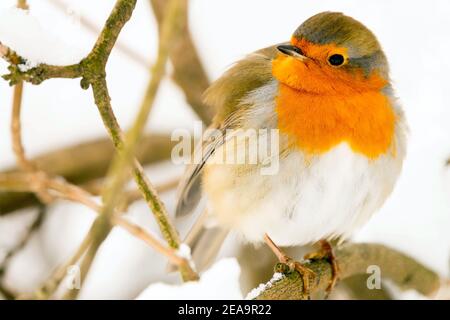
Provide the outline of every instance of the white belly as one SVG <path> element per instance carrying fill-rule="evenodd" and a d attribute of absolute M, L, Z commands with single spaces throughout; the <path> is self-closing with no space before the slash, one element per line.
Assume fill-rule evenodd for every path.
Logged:
<path fill-rule="evenodd" d="M 268 176 L 261 175 L 258 171 L 248 174 L 237 174 L 234 166 L 218 165 L 208 166 L 204 182 L 208 186 L 206 194 L 210 211 L 222 224 L 239 232 L 250 242 L 261 242 L 265 232 L 279 245 L 287 246 L 311 243 L 319 240 L 340 237 L 346 238 L 369 219 L 374 212 L 381 206 L 391 192 L 399 174 L 403 156 L 384 155 L 373 161 L 353 152 L 345 142 L 330 151 L 317 157 L 306 159 L 301 152 L 292 152 L 285 158 L 280 160 L 279 174 Z"/>

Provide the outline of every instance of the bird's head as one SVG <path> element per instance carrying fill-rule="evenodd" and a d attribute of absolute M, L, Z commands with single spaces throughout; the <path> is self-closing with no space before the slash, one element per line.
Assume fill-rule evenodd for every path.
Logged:
<path fill-rule="evenodd" d="M 386 57 L 375 35 L 361 23 L 341 13 L 331 12 L 324 12 L 313 16 L 300 25 L 294 33 L 290 42 L 277 47 L 279 53 L 273 61 L 272 70 L 274 77 L 282 83 L 294 89 L 316 94 L 337 94 L 342 95 L 371 90 L 382 90 L 389 82 L 389 69 Z"/>

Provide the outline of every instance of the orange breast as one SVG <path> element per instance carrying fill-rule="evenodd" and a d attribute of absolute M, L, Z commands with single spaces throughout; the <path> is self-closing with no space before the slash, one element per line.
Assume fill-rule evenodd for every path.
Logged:
<path fill-rule="evenodd" d="M 280 131 L 294 138 L 298 147 L 308 154 L 320 154 L 326 152 L 342 142 L 347 142 L 354 151 L 364 155 L 370 159 L 374 159 L 388 151 L 392 145 L 394 135 L 395 115 L 388 98 L 379 91 L 370 90 L 343 96 L 337 95 L 324 95 L 296 90 L 280 82 L 279 93 L 276 99 L 276 110 L 278 114 Z"/>

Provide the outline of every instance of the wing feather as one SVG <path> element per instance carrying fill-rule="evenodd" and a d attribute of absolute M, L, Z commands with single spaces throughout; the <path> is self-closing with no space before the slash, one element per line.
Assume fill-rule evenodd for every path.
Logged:
<path fill-rule="evenodd" d="M 176 210 L 176 216 L 183 216 L 192 212 L 201 200 L 202 195 L 201 188 L 201 174 L 205 164 L 211 156 L 224 142 L 227 138 L 226 135 L 227 129 L 237 128 L 240 120 L 239 112 L 244 106 L 240 103 L 248 93 L 266 84 L 272 80 L 271 63 L 276 54 L 276 46 L 272 46 L 255 52 L 243 59 L 239 61 L 226 72 L 222 77 L 215 81 L 205 93 L 204 97 L 206 104 L 218 111 L 213 123 L 208 129 L 218 129 L 214 131 L 210 130 L 206 130 L 207 134 L 213 132 L 217 135 L 213 137 L 205 135 L 196 147 L 196 152 L 202 152 L 202 157 L 199 163 L 189 165 L 186 170 L 179 187 L 178 198 L 178 202 Z"/>

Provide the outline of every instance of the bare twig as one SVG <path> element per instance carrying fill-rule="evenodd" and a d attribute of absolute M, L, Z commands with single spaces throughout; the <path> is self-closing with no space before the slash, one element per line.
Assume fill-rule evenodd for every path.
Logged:
<path fill-rule="evenodd" d="M 53 179 L 46 176 L 42 176 L 43 184 L 46 185 L 49 191 L 53 192 L 55 197 L 72 201 L 82 204 L 91 209 L 97 213 L 101 213 L 103 207 L 92 199 L 93 195 L 78 187 L 70 184 L 60 179 Z M 116 211 L 116 216 L 112 217 L 112 223 L 125 229 L 133 235 L 147 243 L 157 251 L 166 256 L 170 261 L 176 265 L 180 265 L 186 263 L 177 256 L 174 250 L 165 246 L 158 240 L 143 229 L 120 217 Z M 0 189 L 6 189 L 16 191 L 24 191 L 37 192 L 37 186 L 32 183 L 34 177 L 32 174 L 22 173 L 0 174 Z"/>
<path fill-rule="evenodd" d="M 41 206 L 38 211 L 33 221 L 27 229 L 24 235 L 20 241 L 11 249 L 8 252 L 5 256 L 0 266 L 0 281 L 6 270 L 7 266 L 14 255 L 24 248 L 33 234 L 33 233 L 40 225 L 44 216 L 46 210 L 45 206 Z"/>
<path fill-rule="evenodd" d="M 22 101 L 24 84 L 23 81 L 20 81 L 15 85 L 14 90 L 12 108 L 11 128 L 12 148 L 15 155 L 18 166 L 24 171 L 37 174 L 38 170 L 26 157 L 25 152 L 22 141 L 21 118 Z M 37 193 L 39 199 L 44 203 L 49 203 L 52 199 L 50 195 L 46 193 L 43 185 Z M 29 8 L 26 0 L 18 0 L 17 7 L 23 9 L 27 9 Z"/>
<path fill-rule="evenodd" d="M 119 226 L 126 230 L 132 235 L 140 239 L 168 258 L 171 263 L 180 266 L 188 263 L 185 259 L 178 256 L 175 250 L 164 245 L 152 235 L 142 228 L 118 216 L 113 216 L 111 219 L 112 224 Z M 93 201 L 91 195 L 81 188 L 71 185 L 61 180 L 44 177 L 40 179 L 47 179 L 44 184 L 54 193 L 55 197 L 61 198 L 80 203 L 100 214 L 102 211 L 102 206 Z M 68 267 L 76 263 L 86 250 L 88 242 L 92 240 L 89 235 L 84 242 L 80 246 L 73 258 L 72 258 L 57 270 L 41 289 L 37 291 L 33 297 L 38 299 L 47 298 L 51 296 L 59 285 L 63 278 Z M 34 178 L 31 174 L 23 173 L 13 173 L 11 174 L 0 174 L 0 189 L 5 188 L 11 190 L 36 192 L 38 188 L 29 182 Z"/>
<path fill-rule="evenodd" d="M 25 295 L 20 299 L 48 299 L 53 296 L 53 295 L 62 282 L 66 276 L 69 268 L 77 263 L 86 252 L 90 245 L 92 240 L 93 226 L 91 226 L 90 230 L 84 238 L 82 242 L 77 249 L 70 259 L 56 269 L 53 273 L 47 280 L 32 296 Z"/>
<path fill-rule="evenodd" d="M 21 108 L 22 104 L 23 88 L 24 84 L 23 81 L 19 81 L 14 88 L 13 100 L 12 109 L 11 130 L 12 144 L 12 148 L 15 155 L 18 166 L 23 170 L 27 172 L 36 174 L 36 178 L 39 175 L 37 167 L 31 162 L 27 159 L 23 145 L 22 141 L 21 126 Z M 41 186 L 37 194 L 39 198 L 43 203 L 47 203 L 51 202 L 52 198 L 45 190 L 45 186 Z M 38 183 L 39 179 L 34 182 Z"/>
<path fill-rule="evenodd" d="M 79 144 L 55 151 L 44 154 L 31 160 L 40 170 L 47 173 L 51 176 L 59 176 L 72 183 L 84 186 L 93 180 L 104 177 L 114 154 L 114 147 L 111 143 L 110 139 L 106 138 Z M 143 164 L 149 164 L 165 160 L 169 158 L 174 144 L 168 135 L 151 134 L 144 136 L 136 153 L 137 160 Z M 3 215 L 26 206 L 38 204 L 36 199 L 31 193 L 5 192 L 0 191 L 0 215 Z M 4 172 L 7 173 L 15 173 L 19 169 L 13 168 Z"/>
<path fill-rule="evenodd" d="M 32 172 L 36 170 L 35 166 L 26 158 L 24 148 L 22 143 L 21 130 L 21 111 L 22 105 L 23 89 L 24 85 L 22 81 L 19 81 L 14 88 L 12 108 L 11 130 L 12 142 L 12 148 L 14 152 L 18 166 L 25 171 Z M 29 8 L 26 0 L 18 0 L 16 6 L 21 9 L 27 10 Z"/>
<path fill-rule="evenodd" d="M 3 284 L 3 277 L 10 262 L 13 257 L 24 248 L 31 238 L 35 230 L 40 226 L 42 221 L 45 214 L 46 208 L 45 206 L 41 206 L 38 211 L 32 223 L 30 224 L 22 238 L 13 248 L 8 251 L 0 265 L 0 292 L 4 295 L 6 299 L 15 299 L 16 295 L 10 290 L 6 288 Z"/>
<path fill-rule="evenodd" d="M 134 62 L 140 66 L 148 69 L 148 62 L 146 58 L 122 42 L 118 41 L 115 46 L 115 48 L 129 58 Z M 100 32 L 100 28 L 91 20 L 87 16 L 79 15 L 79 21 L 80 25 L 87 29 L 90 32 L 97 36 Z M 48 0 L 53 6 L 62 12 L 66 12 L 67 8 L 66 4 L 62 1 L 58 0 Z"/>
<path fill-rule="evenodd" d="M 12 141 L 12 148 L 15 155 L 18 166 L 23 170 L 32 173 L 36 172 L 36 168 L 33 165 L 26 157 L 22 142 L 21 131 L 21 123 L 20 118 L 24 85 L 23 81 L 19 81 L 14 88 L 12 108 L 11 133 Z M 42 207 L 39 210 L 34 222 L 31 224 L 22 240 L 12 249 L 6 254 L 0 267 L 0 286 L 4 295 L 8 298 L 13 297 L 13 294 L 6 289 L 4 287 L 1 283 L 3 282 L 3 276 L 11 258 L 27 244 L 34 230 L 40 225 L 44 211 Z M 51 197 L 45 192 L 44 188 L 40 188 L 37 194 L 44 203 L 51 201 Z M 21 9 L 27 10 L 29 8 L 26 0 L 18 0 L 16 6 Z"/>
<path fill-rule="evenodd" d="M 183 7 L 182 14 L 179 18 L 180 32 L 182 36 L 173 42 L 173 47 L 170 54 L 170 58 L 174 66 L 173 80 L 183 91 L 189 104 L 200 119 L 206 124 L 210 123 L 214 114 L 214 110 L 203 103 L 202 95 L 209 85 L 209 80 L 191 37 L 188 20 L 187 0 L 182 0 L 181 4 Z M 147 60 L 133 49 L 118 41 L 115 47 L 132 60 L 141 66 L 147 68 L 148 64 Z M 151 0 L 150 3 L 152 7 L 160 29 L 163 21 L 164 13 L 166 12 L 168 0 Z M 79 18 L 80 24 L 95 35 L 99 35 L 99 29 L 94 22 L 82 15 Z M 57 8 L 62 11 L 66 10 L 65 4 L 59 0 L 47 0 Z"/>
<path fill-rule="evenodd" d="M 22 170 L 31 172 L 35 170 L 35 166 L 26 159 L 21 137 L 21 126 L 20 117 L 22 100 L 23 88 L 23 82 L 20 82 L 15 85 L 14 89 L 13 100 L 12 117 L 11 126 L 12 146 L 14 153 L 16 157 L 16 161 L 18 165 Z"/>
<path fill-rule="evenodd" d="M 121 211 L 126 211 L 130 205 L 136 201 L 141 200 L 142 196 L 140 190 L 134 189 L 136 190 L 131 190 L 124 193 L 124 198 L 120 205 L 118 207 L 120 212 Z M 175 179 L 159 185 L 156 185 L 155 188 L 158 194 L 160 194 L 174 189 L 178 186 L 179 182 L 179 178 L 178 178 L 176 179 Z"/>
<path fill-rule="evenodd" d="M 204 91 L 209 87 L 209 80 L 193 41 L 190 33 L 188 19 L 188 0 L 181 0 L 182 14 L 179 21 L 181 37 L 174 41 L 173 47 L 170 53 L 170 58 L 174 68 L 174 72 L 172 77 L 175 82 L 183 91 L 189 104 L 197 115 L 206 125 L 210 124 L 215 112 L 213 108 L 204 104 L 202 96 Z M 168 1 L 164 0 L 149 0 L 155 14 L 161 33 L 164 14 L 168 7 Z"/>
<path fill-rule="evenodd" d="M 42 64 L 23 73 L 18 66 L 25 63 L 25 59 L 19 56 L 12 50 L 4 45 L 0 44 L 0 57 L 6 60 L 10 65 L 8 69 L 10 73 L 1 77 L 8 81 L 10 85 L 15 85 L 21 81 L 25 81 L 34 84 L 39 84 L 48 79 L 55 78 L 69 78 L 67 79 L 79 78 L 82 74 L 82 68 L 81 64 L 77 64 L 68 66 L 55 66 L 46 64 Z"/>

